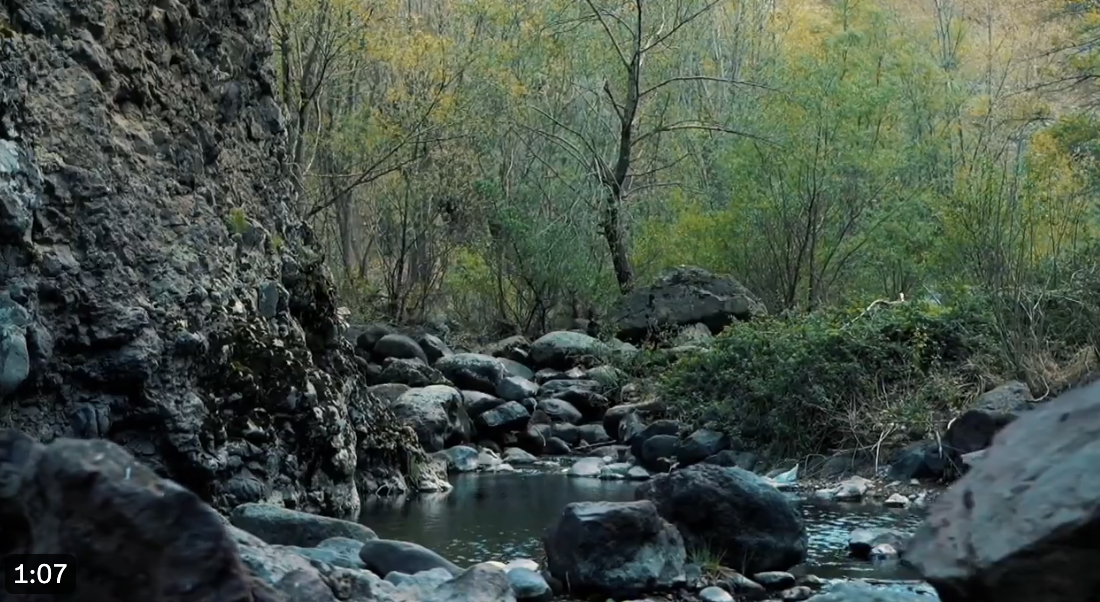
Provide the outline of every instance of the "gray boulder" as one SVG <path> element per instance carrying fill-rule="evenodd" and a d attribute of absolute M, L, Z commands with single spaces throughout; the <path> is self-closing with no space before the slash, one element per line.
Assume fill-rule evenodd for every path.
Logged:
<path fill-rule="evenodd" d="M 1100 589 L 1100 571 L 1095 570 L 1097 559 L 1097 535 L 1100 531 L 1100 433 L 1100 381 L 1066 393 L 1017 419 L 998 433 L 983 458 L 934 502 L 926 521 L 910 541 L 906 557 L 936 589 L 944 602 L 974 600 L 1066 602 L 1095 599 Z"/>
<path fill-rule="evenodd" d="M 230 514 L 230 522 L 234 526 L 254 535 L 270 544 L 311 547 L 331 538 L 341 537 L 363 542 L 378 539 L 372 530 L 361 524 L 297 511 L 274 505 L 257 503 L 247 503 L 236 507 Z"/>
<path fill-rule="evenodd" d="M 371 352 L 372 360 L 379 362 L 387 358 L 410 359 L 418 359 L 427 365 L 429 359 L 419 344 L 410 337 L 400 334 L 386 334 L 376 342 Z"/>
<path fill-rule="evenodd" d="M 505 375 L 504 367 L 499 360 L 490 356 L 476 353 L 459 353 L 439 359 L 434 366 L 459 389 L 479 391 L 495 395 L 497 387 Z"/>
<path fill-rule="evenodd" d="M 472 432 L 472 425 L 466 412 L 461 393 L 453 387 L 442 385 L 432 385 L 427 387 L 411 389 L 399 397 L 390 407 L 398 419 L 413 429 L 423 448 L 430 452 L 440 451 L 449 445 L 461 444 L 470 440 Z"/>
<path fill-rule="evenodd" d="M 675 330 L 701 322 L 714 334 L 721 332 L 725 327 L 739 320 L 747 320 L 767 314 L 766 308 L 748 289 L 729 276 L 717 275 L 700 268 L 685 266 L 669 270 L 659 275 L 653 285 L 640 288 L 622 297 L 609 318 L 616 327 L 616 338 L 633 343 L 641 342 L 652 335 L 654 330 Z"/>
<path fill-rule="evenodd" d="M 395 571 L 411 575 L 420 572 L 439 568 L 444 569 L 457 577 L 465 570 L 429 549 L 414 543 L 387 539 L 374 539 L 364 543 L 358 554 L 367 569 L 380 577 L 384 577 L 390 573 Z"/>
<path fill-rule="evenodd" d="M 807 551 L 807 534 L 800 512 L 788 498 L 759 476 L 739 468 L 730 468 L 703 463 L 658 476 L 636 488 L 635 498 L 652 500 L 662 516 L 677 526 L 689 548 L 710 550 L 733 568 L 748 574 L 770 571 L 785 571 L 805 560 Z"/>
<path fill-rule="evenodd" d="M 684 567 L 686 555 L 682 538 L 674 527 L 660 517 L 654 505 L 647 501 L 630 502 L 580 502 L 568 504 L 558 519 L 547 531 L 543 539 L 549 573 L 568 587 L 571 593 L 579 595 L 594 594 L 620 599 L 634 597 L 646 592 L 672 588 L 685 581 Z"/>
<path fill-rule="evenodd" d="M 544 335 L 531 344 L 530 357 L 535 366 L 539 368 L 550 368 L 560 370 L 566 370 L 575 366 L 583 358 L 592 358 L 598 360 L 606 359 L 610 354 L 610 348 L 604 343 L 597 339 L 586 334 L 572 331 L 554 331 Z"/>
<path fill-rule="evenodd" d="M 513 376 L 507 376 L 497 385 L 496 392 L 497 396 L 508 401 L 520 401 L 526 398 L 532 398 L 537 396 L 539 392 L 539 386 L 533 382 L 524 378 Z"/>

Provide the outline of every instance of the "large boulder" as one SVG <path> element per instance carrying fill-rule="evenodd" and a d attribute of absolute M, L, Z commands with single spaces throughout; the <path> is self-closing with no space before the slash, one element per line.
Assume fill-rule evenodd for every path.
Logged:
<path fill-rule="evenodd" d="M 271 3 L 176 0 L 157 5 L 141 0 L 90 0 L 71 3 L 31 0 L 0 7 L 5 38 L 0 60 L 6 93 L 0 96 L 5 135 L 0 143 L 0 297 L 19 306 L 26 317 L 0 327 L 0 384 L 6 409 L 2 423 L 50 440 L 62 437 L 110 439 L 121 443 L 160 474 L 167 475 L 224 511 L 245 502 L 279 498 L 309 511 L 351 518 L 359 513 L 357 479 L 361 463 L 398 480 L 398 461 L 416 442 L 384 406 L 365 395 L 365 382 L 347 339 L 333 280 L 325 268 L 319 242 L 298 214 L 286 160 L 286 127 L 271 66 Z"/>
<path fill-rule="evenodd" d="M 544 335 L 532 343 L 530 349 L 530 357 L 533 364 L 538 368 L 550 368 L 560 370 L 569 370 L 588 357 L 597 360 L 608 358 L 611 349 L 603 342 L 589 335 L 572 331 L 554 331 Z"/>
<path fill-rule="evenodd" d="M 375 533 L 363 525 L 349 521 L 320 516 L 272 505 L 256 503 L 246 503 L 235 508 L 230 515 L 230 520 L 233 525 L 250 533 L 271 544 L 311 547 L 333 537 L 341 537 L 364 542 L 378 538 Z"/>
<path fill-rule="evenodd" d="M 974 406 L 951 421 L 943 438 L 944 445 L 952 452 L 952 457 L 957 460 L 959 456 L 984 449 L 991 444 L 995 434 L 1032 408 L 1032 397 L 1026 384 L 1018 381 L 1012 381 L 991 390 L 979 397 Z"/>
<path fill-rule="evenodd" d="M 701 322 L 715 335 L 734 322 L 766 315 L 766 308 L 749 290 L 729 276 L 717 275 L 696 267 L 678 267 L 662 273 L 651 286 L 640 288 L 622 297 L 611 315 L 611 322 L 616 325 L 617 338 L 630 342 L 641 342 L 659 330 L 683 328 Z"/>
<path fill-rule="evenodd" d="M 648 499 L 654 503 L 662 517 L 676 525 L 689 548 L 706 550 L 720 558 L 731 567 L 748 574 L 777 570 L 786 570 L 806 560 L 807 533 L 799 511 L 786 496 L 758 475 L 739 468 L 729 468 L 706 463 L 698 464 L 663 475 L 639 486 L 635 493 L 636 499 Z"/>
<path fill-rule="evenodd" d="M 982 459 L 933 503 L 929 517 L 910 542 L 906 557 L 938 591 L 942 602 L 973 600 L 1064 602 L 1095 599 L 1100 589 L 1100 572 L 1095 571 L 1097 536 L 1100 531 L 1100 426 L 1100 381 L 1042 404 L 1001 430 Z"/>
<path fill-rule="evenodd" d="M 686 554 L 682 538 L 675 528 L 660 517 L 654 505 L 647 501 L 630 502 L 579 502 L 568 504 L 558 519 L 547 531 L 543 539 L 547 560 L 547 568 L 551 575 L 566 585 L 572 594 L 594 594 L 620 599 L 637 596 L 648 591 L 671 588 L 685 581 L 684 567 Z"/>
<path fill-rule="evenodd" d="M 412 428 L 424 449 L 431 452 L 441 451 L 447 446 L 468 442 L 472 435 L 472 425 L 467 413 L 461 392 L 452 387 L 444 385 L 432 385 L 427 387 L 410 389 L 395 400 L 390 407 L 398 420 Z"/>
<path fill-rule="evenodd" d="M 503 364 L 497 359 L 487 355 L 472 353 L 458 353 L 440 358 L 433 366 L 460 389 L 478 391 L 495 395 L 497 388 L 506 375 Z"/>
<path fill-rule="evenodd" d="M 79 561 L 68 570 L 82 601 L 157 602 L 172 599 L 231 601 L 257 599 L 276 600 L 275 594 L 252 579 L 238 557 L 235 543 L 228 537 L 222 519 L 196 495 L 173 482 L 161 478 L 120 447 L 108 441 L 61 439 L 45 446 L 16 430 L 1 430 L 0 439 L 0 554 L 73 554 Z M 189 592 L 188 598 L 168 596 L 167 592 Z"/>

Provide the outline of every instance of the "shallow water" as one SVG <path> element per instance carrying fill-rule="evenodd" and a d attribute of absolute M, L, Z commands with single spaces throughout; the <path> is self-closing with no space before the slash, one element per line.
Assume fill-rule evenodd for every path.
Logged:
<path fill-rule="evenodd" d="M 632 501 L 636 483 L 582 478 L 536 472 L 464 474 L 452 477 L 453 491 L 443 494 L 430 494 L 406 498 L 367 498 L 360 521 L 375 530 L 381 537 L 419 543 L 461 565 L 491 560 L 507 561 L 514 558 L 541 558 L 541 534 L 567 503 L 581 501 Z M 863 527 L 890 527 L 912 532 L 921 518 L 910 512 L 877 506 L 826 504 L 804 501 L 801 505 L 809 530 L 810 552 L 806 570 L 823 578 L 860 577 L 887 579 L 912 579 L 916 576 L 904 566 L 876 565 L 847 558 L 847 538 L 852 530 Z"/>

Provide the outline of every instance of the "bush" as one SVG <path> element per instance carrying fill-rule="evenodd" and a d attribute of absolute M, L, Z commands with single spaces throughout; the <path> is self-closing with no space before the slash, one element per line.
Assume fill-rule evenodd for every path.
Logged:
<path fill-rule="evenodd" d="M 728 432 L 748 447 L 780 457 L 801 457 L 852 448 L 869 449 L 891 437 L 911 437 L 913 428 L 931 429 L 943 416 L 983 391 L 987 373 L 1003 376 L 1007 368 L 999 353 L 992 315 L 978 301 L 948 308 L 921 302 L 879 306 L 870 310 L 824 312 L 738 324 L 716 338 L 713 349 L 678 360 L 663 374 L 659 387 L 671 413 L 680 419 Z"/>

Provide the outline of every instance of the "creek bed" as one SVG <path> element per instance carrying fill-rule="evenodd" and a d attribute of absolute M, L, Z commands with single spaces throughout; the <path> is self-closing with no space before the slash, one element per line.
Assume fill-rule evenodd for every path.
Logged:
<path fill-rule="evenodd" d="M 364 500 L 361 522 L 375 530 L 380 537 L 414 542 L 436 551 L 461 566 L 489 560 L 507 561 L 516 558 L 541 558 L 542 552 L 541 535 L 568 503 L 582 501 L 633 501 L 636 482 L 573 478 L 554 472 L 521 471 L 512 473 L 480 473 L 456 475 L 450 479 L 455 488 L 447 493 L 403 497 L 371 498 Z M 806 571 L 824 578 L 870 578 L 892 580 L 915 579 L 915 573 L 906 567 L 895 564 L 876 565 L 847 557 L 848 534 L 856 528 L 885 527 L 911 532 L 923 520 L 918 512 L 871 505 L 824 503 L 804 500 L 801 505 L 809 533 L 810 548 Z"/>

